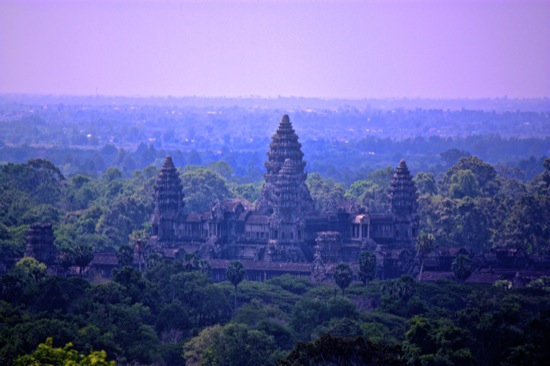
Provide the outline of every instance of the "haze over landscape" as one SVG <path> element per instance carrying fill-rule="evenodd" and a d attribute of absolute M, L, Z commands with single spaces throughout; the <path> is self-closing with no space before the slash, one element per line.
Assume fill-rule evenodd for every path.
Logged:
<path fill-rule="evenodd" d="M 76 0 L 72 1 L 4 0 L 0 4 L 0 93 L 18 93 L 72 95 L 277 97 L 286 96 L 359 99 L 364 98 L 525 98 L 550 97 L 550 2 L 529 0 L 421 1 L 394 0 L 388 1 L 277 1 L 273 0 L 223 1 Z"/>
<path fill-rule="evenodd" d="M 546 0 L 356 0 L 0 0 L 0 365 L 192 366 L 399 365 L 547 365 L 550 358 L 550 3 Z"/>

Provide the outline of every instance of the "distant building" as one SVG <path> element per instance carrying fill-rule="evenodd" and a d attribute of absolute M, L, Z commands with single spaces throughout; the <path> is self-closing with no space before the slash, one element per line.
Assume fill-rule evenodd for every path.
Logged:
<path fill-rule="evenodd" d="M 307 175 L 300 143 L 288 116 L 284 115 L 272 140 L 266 163 L 265 182 L 255 206 L 242 198 L 213 203 L 209 211 L 189 214 L 183 214 L 184 203 L 181 180 L 170 156 L 166 157 L 155 184 L 155 205 L 152 217 L 152 246 L 159 249 L 170 247 L 198 253 L 204 258 L 220 260 L 238 260 L 259 262 L 254 268 L 262 268 L 261 262 L 290 263 L 312 263 L 316 257 L 327 264 L 341 261 L 356 262 L 361 250 L 376 250 L 379 261 L 381 277 L 395 277 L 408 270 L 412 265 L 418 228 L 416 188 L 405 161 L 401 161 L 395 171 L 388 192 L 390 204 L 386 214 L 370 214 L 355 204 L 343 205 L 329 212 L 316 212 L 306 182 Z M 265 270 L 275 267 L 265 264 Z"/>

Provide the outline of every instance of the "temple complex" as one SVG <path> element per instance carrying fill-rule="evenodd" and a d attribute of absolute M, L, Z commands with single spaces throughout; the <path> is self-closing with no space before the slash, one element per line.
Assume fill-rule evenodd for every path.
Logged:
<path fill-rule="evenodd" d="M 327 212 L 316 212 L 306 181 L 305 163 L 298 137 L 288 116 L 284 115 L 272 139 L 267 155 L 265 181 L 260 196 L 255 205 L 241 199 L 213 203 L 209 211 L 184 215 L 182 184 L 171 158 L 167 157 L 159 174 L 155 187 L 155 206 L 152 218 L 152 245 L 156 248 L 179 248 L 211 260 L 244 260 L 267 263 L 290 264 L 304 264 L 305 268 L 310 268 L 314 260 L 325 265 L 342 261 L 356 262 L 361 250 L 372 250 L 377 254 L 380 266 L 379 273 L 380 277 L 395 277 L 407 271 L 412 264 L 415 254 L 415 244 L 418 228 L 416 188 L 405 161 L 401 161 L 396 169 L 388 191 L 390 203 L 386 214 L 371 214 L 357 204 L 347 204 Z"/>
<path fill-rule="evenodd" d="M 151 238 L 148 248 L 166 258 L 177 259 L 186 254 L 196 254 L 209 262 L 211 278 L 215 281 L 226 281 L 226 270 L 231 260 L 240 260 L 246 268 L 248 280 L 262 281 L 283 274 L 308 276 L 314 281 L 329 281 L 336 265 L 341 262 L 349 263 L 356 273 L 360 252 L 367 250 L 375 253 L 377 266 L 376 277 L 380 279 L 393 278 L 407 273 L 416 277 L 423 261 L 422 282 L 453 278 L 452 262 L 459 254 L 471 257 L 474 270 L 465 283 L 488 285 L 501 280 L 509 281 L 515 286 L 524 286 L 533 280 L 550 274 L 550 258 L 530 256 L 520 249 L 496 247 L 489 252 L 476 254 L 466 248 L 436 248 L 421 261 L 415 250 L 416 238 L 419 232 L 417 210 L 417 190 L 405 161 L 401 160 L 395 169 L 388 190 L 388 208 L 380 213 L 375 213 L 355 202 L 346 202 L 338 206 L 333 205 L 320 212 L 316 210 L 306 183 L 307 173 L 299 139 L 287 115 L 284 115 L 273 137 L 267 155 L 265 181 L 258 200 L 253 204 L 242 198 L 213 202 L 209 210 L 189 213 L 184 211 L 185 194 L 180 176 L 170 156 L 166 158 L 155 182 Z M 44 263 L 54 273 L 61 269 L 57 263 L 52 224 L 31 224 L 27 237 L 26 256 L 31 256 Z M 96 253 L 91 266 L 97 274 L 108 278 L 119 264 L 115 252 Z M 14 265 L 19 258 L 0 258 L 0 274 Z M 141 268 L 137 255 L 132 266 Z"/>

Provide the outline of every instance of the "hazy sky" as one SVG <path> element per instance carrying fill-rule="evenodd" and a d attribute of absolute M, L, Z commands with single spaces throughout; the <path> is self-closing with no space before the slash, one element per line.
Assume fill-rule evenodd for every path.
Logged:
<path fill-rule="evenodd" d="M 550 97 L 550 1 L 517 0 L 407 1 L 251 0 L 247 1 L 105 0 L 0 0 L 0 93 L 18 93 L 153 96 L 295 96 L 335 98 L 402 97 L 446 98 L 463 97 Z"/>

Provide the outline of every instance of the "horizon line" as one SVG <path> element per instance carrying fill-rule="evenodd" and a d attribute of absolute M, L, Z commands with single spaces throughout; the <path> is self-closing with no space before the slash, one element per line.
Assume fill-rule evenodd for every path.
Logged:
<path fill-rule="evenodd" d="M 7 92 L 0 92 L 0 97 L 42 97 L 65 98 L 122 98 L 145 99 L 188 99 L 192 98 L 201 99 L 234 99 L 249 100 L 254 99 L 267 100 L 290 99 L 306 99 L 326 101 L 356 101 L 379 100 L 393 100 L 397 101 L 408 100 L 453 101 L 464 100 L 472 101 L 479 100 L 549 100 L 550 96 L 544 96 L 522 97 L 517 96 L 511 97 L 507 95 L 499 96 L 471 97 L 446 97 L 408 96 L 392 97 L 388 96 L 366 97 L 355 98 L 343 97 L 297 96 L 299 95 L 286 95 L 268 96 L 254 95 L 226 96 L 220 95 L 216 96 L 210 95 L 152 95 L 108 94 L 59 94 Z"/>

